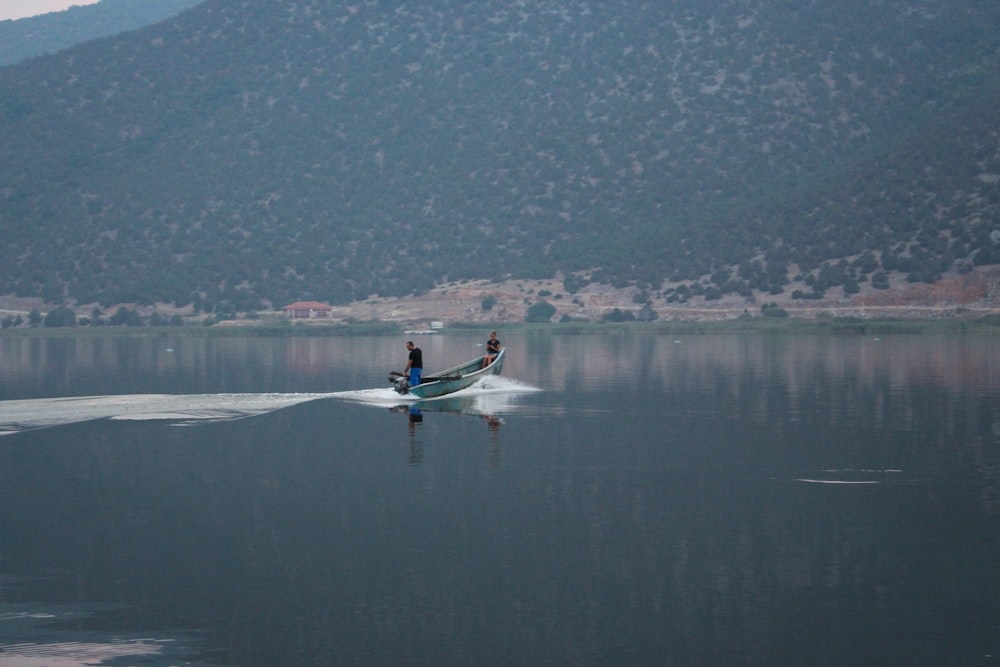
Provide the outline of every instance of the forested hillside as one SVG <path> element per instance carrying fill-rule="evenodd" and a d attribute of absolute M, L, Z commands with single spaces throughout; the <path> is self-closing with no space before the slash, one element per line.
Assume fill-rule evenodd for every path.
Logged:
<path fill-rule="evenodd" d="M 17 20 L 0 21 L 0 66 L 17 63 L 27 58 L 49 53 L 53 53 L 82 42 L 110 36 L 151 24 L 175 15 L 203 0 L 101 0 L 97 4 L 82 6 L 73 6 L 63 12 L 53 12 Z"/>
<path fill-rule="evenodd" d="M 1000 261 L 1000 5 L 976 0 L 848 0 L 838 3 L 739 0 L 701 1 L 438 0 L 433 2 L 209 0 L 172 20 L 0 70 L 0 294 L 41 295 L 50 303 L 154 303 L 246 310 L 307 298 L 341 303 L 369 296 L 417 293 L 445 280 L 565 275 L 569 292 L 590 281 L 635 286 L 674 300 L 789 291 L 808 298 L 902 271 L 912 280 L 933 282 L 946 272 Z"/>

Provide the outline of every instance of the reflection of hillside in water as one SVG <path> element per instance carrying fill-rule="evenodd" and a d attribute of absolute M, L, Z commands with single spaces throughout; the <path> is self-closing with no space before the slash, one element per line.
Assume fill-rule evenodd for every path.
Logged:
<path fill-rule="evenodd" d="M 683 424 L 686 417 L 701 417 L 710 429 L 741 431 L 754 424 L 763 437 L 792 441 L 803 435 L 841 460 L 848 451 L 858 460 L 883 460 L 890 469 L 901 465 L 900 459 L 926 473 L 969 466 L 974 469 L 984 505 L 993 513 L 1000 513 L 1000 463 L 997 447 L 1000 437 L 1000 339 L 986 334 L 935 334 L 878 336 L 826 335 L 709 334 L 693 336 L 627 336 L 588 338 L 556 337 L 539 344 L 546 351 L 526 356 L 547 360 L 536 368 L 517 368 L 514 356 L 511 372 L 543 387 L 597 393 L 612 390 L 637 397 L 635 411 L 654 409 L 662 413 L 664 423 Z"/>
<path fill-rule="evenodd" d="M 817 371 L 835 378 L 852 378 L 898 389 L 931 382 L 943 390 L 962 392 L 973 390 L 996 391 L 999 369 L 987 361 L 1000 355 L 1000 340 L 987 334 L 899 335 L 888 336 L 745 334 L 670 335 L 672 334 L 529 338 L 522 359 L 512 354 L 508 362 L 513 375 L 546 387 L 563 389 L 570 384 L 585 390 L 617 383 L 635 384 L 653 389 L 681 389 L 715 383 L 721 373 L 735 387 L 746 374 L 781 382 L 793 396 L 813 385 Z"/>
<path fill-rule="evenodd" d="M 593 339 L 565 337 L 545 341 L 546 352 L 526 355 L 536 364 L 517 367 L 524 362 L 512 356 L 510 373 L 547 388 L 589 391 L 617 388 L 672 394 L 711 394 L 713 401 L 737 404 L 744 418 L 767 420 L 782 415 L 798 416 L 821 405 L 830 415 L 911 429 L 919 412 L 934 407 L 944 421 L 960 417 L 962 401 L 996 398 L 1000 381 L 1000 367 L 990 361 L 1000 358 L 1000 340 L 986 335 L 932 335 L 876 337 L 843 336 L 711 335 L 696 336 L 622 336 Z M 923 406 L 921 395 L 948 396 L 941 406 Z"/>

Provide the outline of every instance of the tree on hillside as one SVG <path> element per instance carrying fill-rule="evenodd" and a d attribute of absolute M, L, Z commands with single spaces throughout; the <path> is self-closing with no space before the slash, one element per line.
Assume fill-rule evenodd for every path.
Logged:
<path fill-rule="evenodd" d="M 556 312 L 556 308 L 550 303 L 546 301 L 540 301 L 531 305 L 528 309 L 525 320 L 527 322 L 548 322 Z"/>
<path fill-rule="evenodd" d="M 65 306 L 60 306 L 48 312 L 44 319 L 44 327 L 75 327 L 77 324 L 77 316 L 73 310 Z"/>

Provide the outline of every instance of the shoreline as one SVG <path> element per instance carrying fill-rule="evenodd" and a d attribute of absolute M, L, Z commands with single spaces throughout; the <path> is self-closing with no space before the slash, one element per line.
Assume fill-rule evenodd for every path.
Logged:
<path fill-rule="evenodd" d="M 809 319 L 802 318 L 753 316 L 718 320 L 659 320 L 652 322 L 455 322 L 432 332 L 409 332 L 402 324 L 379 321 L 357 321 L 349 323 L 265 323 L 249 321 L 234 325 L 224 322 L 208 326 L 195 325 L 177 326 L 126 326 L 20 327 L 0 330 L 0 338 L 34 337 L 216 337 L 328 337 L 417 335 L 424 337 L 502 329 L 508 334 L 582 335 L 703 334 L 759 333 L 770 334 L 908 334 L 996 332 L 1000 327 L 1000 312 L 981 316 L 938 318 L 866 318 L 827 315 Z"/>
<path fill-rule="evenodd" d="M 118 329 L 185 330 L 228 330 L 310 335 L 300 329 L 319 329 L 317 333 L 427 331 L 437 329 L 546 327 L 546 331 L 589 330 L 623 327 L 636 330 L 691 328 L 732 330 L 747 327 L 750 322 L 763 321 L 769 329 L 778 321 L 784 329 L 823 328 L 864 321 L 867 327 L 929 327 L 931 322 L 950 323 L 950 328 L 965 329 L 977 322 L 1000 321 L 1000 266 L 994 265 L 947 276 L 934 284 L 909 283 L 895 275 L 890 289 L 875 289 L 868 283 L 852 296 L 838 294 L 832 288 L 824 299 L 797 298 L 787 290 L 779 294 L 728 295 L 717 299 L 693 298 L 682 303 L 662 293 L 647 294 L 634 287 L 619 288 L 593 282 L 569 294 L 561 279 L 486 281 L 466 281 L 444 284 L 420 294 L 400 297 L 371 296 L 348 304 L 331 305 L 312 318 L 291 319 L 278 308 L 238 314 L 235 319 L 221 319 L 217 314 L 199 313 L 165 304 L 146 305 L 124 304 L 102 309 L 93 304 L 79 304 L 69 307 L 80 320 L 79 326 L 66 328 L 104 330 Z M 21 317 L 22 325 L 3 329 L 0 335 L 10 335 L 32 329 L 27 324 L 30 311 L 42 314 L 58 307 L 39 300 L 9 296 L 0 296 L 0 319 Z M 122 308 L 132 312 L 141 326 L 126 326 L 134 321 L 109 325 L 111 313 Z M 544 303 L 552 313 L 546 322 L 529 322 L 532 307 Z M 87 321 L 94 312 L 100 313 L 101 327 Z M 46 327 L 36 321 L 37 327 L 52 331 L 63 327 Z M 152 319 L 157 326 L 147 326 L 144 321 Z M 183 326 L 159 326 L 177 322 Z"/>

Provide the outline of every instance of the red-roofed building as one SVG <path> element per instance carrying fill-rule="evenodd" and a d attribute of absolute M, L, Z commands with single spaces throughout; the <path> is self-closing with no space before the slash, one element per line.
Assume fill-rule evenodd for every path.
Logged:
<path fill-rule="evenodd" d="M 283 313 L 291 319 L 302 319 L 325 318 L 329 318 L 333 307 L 322 303 L 311 301 L 303 301 L 294 303 L 286 306 L 281 309 Z"/>

